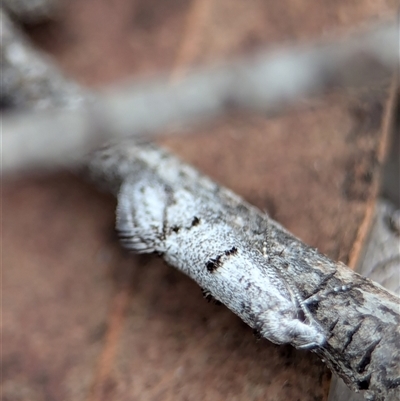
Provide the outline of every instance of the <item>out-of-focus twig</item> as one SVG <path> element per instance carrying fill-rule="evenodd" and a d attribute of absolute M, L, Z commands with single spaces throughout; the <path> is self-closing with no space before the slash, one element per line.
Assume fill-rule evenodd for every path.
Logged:
<path fill-rule="evenodd" d="M 195 71 L 174 85 L 163 78 L 149 82 L 126 85 L 124 89 L 115 89 L 98 95 L 97 101 L 76 109 L 5 116 L 3 120 L 3 171 L 8 172 L 23 168 L 56 166 L 59 162 L 68 163 L 86 153 L 90 148 L 104 140 L 153 133 L 172 122 L 183 122 L 217 115 L 233 107 L 252 109 L 269 114 L 275 113 L 292 105 L 302 97 L 324 92 L 330 88 L 364 85 L 374 80 L 389 76 L 398 66 L 398 39 L 399 29 L 396 24 L 389 24 L 340 41 L 323 45 L 293 47 L 271 51 L 253 58 L 219 67 Z"/>
<path fill-rule="evenodd" d="M 0 48 L 1 66 L 1 92 L 2 104 L 8 103 L 20 109 L 41 110 L 49 107 L 70 108 L 79 107 L 88 94 L 75 83 L 65 78 L 57 67 L 53 65 L 49 58 L 32 47 L 28 40 L 1 8 L 0 10 L 0 21 L 1 27 L 0 36 L 1 44 Z"/>
<path fill-rule="evenodd" d="M 31 23 L 35 23 L 47 19 L 53 15 L 57 8 L 59 1 L 57 0 L 2 0 L 2 6 L 13 15 L 20 20 L 26 22 Z"/>

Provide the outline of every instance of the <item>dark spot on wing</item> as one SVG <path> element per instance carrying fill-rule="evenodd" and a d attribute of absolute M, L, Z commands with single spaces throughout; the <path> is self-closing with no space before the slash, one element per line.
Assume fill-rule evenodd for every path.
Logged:
<path fill-rule="evenodd" d="M 171 227 L 171 230 L 176 233 L 178 233 L 180 231 L 180 227 L 175 225 Z"/>
<path fill-rule="evenodd" d="M 200 223 L 200 219 L 196 216 L 194 216 L 194 217 L 191 224 L 192 227 L 196 226 Z"/>
<path fill-rule="evenodd" d="M 221 256 L 217 256 L 215 259 L 211 259 L 206 263 L 206 267 L 208 271 L 212 273 L 213 272 L 217 269 L 222 266 L 221 260 Z"/>
<path fill-rule="evenodd" d="M 206 264 L 207 269 L 209 272 L 213 272 L 217 269 L 223 265 L 223 260 L 221 259 L 235 255 L 238 251 L 238 250 L 234 245 L 233 247 L 229 249 L 224 251 L 224 253 L 219 255 L 215 258 L 210 259 Z"/>
<path fill-rule="evenodd" d="M 235 255 L 238 251 L 238 250 L 235 246 L 231 248 L 232 249 L 227 250 L 224 252 L 226 256 L 230 256 Z"/>

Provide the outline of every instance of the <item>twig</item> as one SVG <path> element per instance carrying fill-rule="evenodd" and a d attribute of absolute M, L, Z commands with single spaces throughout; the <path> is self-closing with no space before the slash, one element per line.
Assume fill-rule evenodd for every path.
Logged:
<path fill-rule="evenodd" d="M 400 211 L 395 209 L 393 205 L 388 201 L 381 198 L 375 202 L 374 213 L 375 214 L 374 223 L 370 230 L 370 235 L 365 245 L 366 251 L 363 257 L 361 257 L 361 263 L 358 270 L 361 274 L 374 280 L 392 291 L 398 296 L 400 296 L 400 263 L 399 232 L 395 231 L 400 228 L 400 219 L 396 225 L 396 216 L 400 217 Z M 353 393 L 347 388 L 343 382 L 336 377 L 333 377 L 328 401 L 358 401 L 360 396 Z"/>
<path fill-rule="evenodd" d="M 52 16 L 57 8 L 59 0 L 2 0 L 2 6 L 4 7 L 12 14 L 17 18 L 22 21 L 30 23 L 34 23 L 42 21 Z"/>
<path fill-rule="evenodd" d="M 304 244 L 271 219 L 228 190 L 221 187 L 155 145 L 124 143 L 95 153 L 89 164 L 89 172 L 96 181 L 107 185 L 118 198 L 117 224 L 124 246 L 139 252 L 154 252 L 162 255 L 165 260 L 192 278 L 210 295 L 227 306 L 262 336 L 278 344 L 289 343 L 298 348 L 308 348 L 320 355 L 328 366 L 342 378 L 355 391 L 364 390 L 370 400 L 394 400 L 400 386 L 400 329 L 399 298 L 339 263 L 334 262 Z"/>
<path fill-rule="evenodd" d="M 37 111 L 51 107 L 68 108 L 79 108 L 86 97 L 90 97 L 88 91 L 84 91 L 75 83 L 64 77 L 57 67 L 53 65 L 49 58 L 34 48 L 29 41 L 0 7 L 0 16 L 1 34 L 0 38 L 1 60 L 1 99 L 3 105 L 8 105 L 24 110 L 29 109 Z"/>
<path fill-rule="evenodd" d="M 7 172 L 23 168 L 57 166 L 57 163 L 71 163 L 106 138 L 123 138 L 153 133 L 172 122 L 185 122 L 206 117 L 210 118 L 232 107 L 246 108 L 273 114 L 295 103 L 301 97 L 323 92 L 332 87 L 355 86 L 388 76 L 398 66 L 398 28 L 396 24 L 371 30 L 362 35 L 328 45 L 295 47 L 284 50 L 271 51 L 253 59 L 235 63 L 222 67 L 193 72 L 173 86 L 164 78 L 144 84 L 128 85 L 126 89 L 99 94 L 97 101 L 73 110 L 62 110 L 3 117 L 3 171 Z"/>

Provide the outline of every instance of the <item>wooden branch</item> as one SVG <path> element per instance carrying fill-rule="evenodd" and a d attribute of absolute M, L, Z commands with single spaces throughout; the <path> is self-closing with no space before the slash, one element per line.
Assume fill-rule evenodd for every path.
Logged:
<path fill-rule="evenodd" d="M 400 222 L 400 210 L 396 210 L 394 206 L 388 201 L 381 198 L 375 203 L 375 214 L 374 223 L 371 229 L 369 237 L 365 245 L 366 250 L 358 269 L 359 273 L 376 281 L 392 291 L 398 296 L 400 296 L 400 253 L 399 244 Z M 349 389 L 341 380 L 334 376 L 331 383 L 331 388 L 328 401 L 356 401 L 360 400 L 360 395 L 352 392 Z"/>
<path fill-rule="evenodd" d="M 363 390 L 370 400 L 394 400 L 400 388 L 400 329 L 399 298 L 375 283 L 359 275 L 340 263 L 336 263 L 303 243 L 270 218 L 228 190 L 221 187 L 158 147 L 146 144 L 124 143 L 95 153 L 89 164 L 89 172 L 92 178 L 109 188 L 118 197 L 117 224 L 124 245 L 139 252 L 155 252 L 163 256 L 166 261 L 194 279 L 208 294 L 223 303 L 264 337 L 278 344 L 289 343 L 299 348 L 310 348 L 355 391 Z"/>

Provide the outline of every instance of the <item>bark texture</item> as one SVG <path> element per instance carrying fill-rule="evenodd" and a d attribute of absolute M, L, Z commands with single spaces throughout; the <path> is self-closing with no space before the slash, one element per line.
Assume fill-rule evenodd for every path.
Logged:
<path fill-rule="evenodd" d="M 122 233 L 126 246 L 142 252 L 157 252 L 163 255 L 164 259 L 194 279 L 209 293 L 236 313 L 263 336 L 277 343 L 288 342 L 297 347 L 311 348 L 355 391 L 363 390 L 370 400 L 395 400 L 400 385 L 399 364 L 400 334 L 399 299 L 376 283 L 359 275 L 340 263 L 336 263 L 300 241 L 273 220 L 226 189 L 221 187 L 155 145 L 126 143 L 115 147 L 107 148 L 94 155 L 89 165 L 89 172 L 94 179 L 106 185 L 118 196 L 117 227 Z M 247 265 L 235 266 L 235 260 L 227 251 L 234 249 L 237 254 L 248 254 L 254 263 L 236 260 Z M 276 319 L 296 321 L 297 327 L 273 327 Z M 190 211 L 180 209 L 182 215 L 173 217 L 172 208 L 183 203 L 187 203 Z M 305 344 L 300 325 L 310 327 L 310 342 Z M 252 290 L 240 292 L 239 280 L 251 284 Z M 201 224 L 208 229 L 202 233 L 196 232 Z M 215 275 L 220 271 L 225 271 L 222 278 Z M 266 304 L 259 300 L 266 296 L 268 300 Z M 210 253 L 203 251 L 203 243 Z M 272 311 L 272 316 L 264 314 Z"/>

